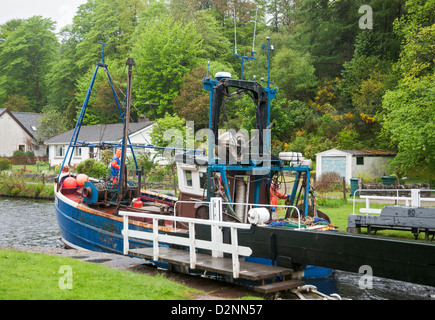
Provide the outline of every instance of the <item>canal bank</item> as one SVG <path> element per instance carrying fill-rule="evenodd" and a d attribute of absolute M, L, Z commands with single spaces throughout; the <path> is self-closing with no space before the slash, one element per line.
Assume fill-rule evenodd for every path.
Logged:
<path fill-rule="evenodd" d="M 22 198 L 37 199 L 54 200 L 54 194 L 53 185 L 54 177 L 50 176 L 36 174 L 32 175 L 27 175 L 26 178 L 21 175 L 16 174 L 12 174 L 2 173 L 0 176 L 0 196 L 7 197 Z"/>

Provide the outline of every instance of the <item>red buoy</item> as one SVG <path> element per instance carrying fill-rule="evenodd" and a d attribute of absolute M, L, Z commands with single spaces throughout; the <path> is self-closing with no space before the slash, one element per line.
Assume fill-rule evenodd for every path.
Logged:
<path fill-rule="evenodd" d="M 134 208 L 142 208 L 143 206 L 143 202 L 141 200 L 137 199 L 135 199 L 132 204 Z"/>
<path fill-rule="evenodd" d="M 64 181 L 63 183 L 63 187 L 66 188 L 76 188 L 77 186 L 77 182 L 75 178 L 71 177 L 67 177 Z"/>

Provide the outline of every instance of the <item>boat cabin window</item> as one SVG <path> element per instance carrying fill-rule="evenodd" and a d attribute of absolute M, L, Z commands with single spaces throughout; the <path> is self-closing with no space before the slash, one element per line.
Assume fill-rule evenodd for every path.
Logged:
<path fill-rule="evenodd" d="M 186 186 L 191 187 L 193 187 L 192 172 L 193 171 L 188 170 L 187 169 L 185 173 L 186 181 Z"/>

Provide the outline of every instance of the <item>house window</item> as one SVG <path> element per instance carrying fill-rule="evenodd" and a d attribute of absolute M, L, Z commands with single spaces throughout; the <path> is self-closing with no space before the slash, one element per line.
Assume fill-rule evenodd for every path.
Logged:
<path fill-rule="evenodd" d="M 359 165 L 364 165 L 364 157 L 356 157 L 356 164 Z"/>
<path fill-rule="evenodd" d="M 18 148 L 19 151 L 25 152 L 25 145 L 19 145 Z"/>
<path fill-rule="evenodd" d="M 193 187 L 192 172 L 193 171 L 187 170 L 185 171 L 186 177 L 186 186 L 191 187 Z"/>
<path fill-rule="evenodd" d="M 56 149 L 56 156 L 63 157 L 64 155 L 64 147 L 62 146 L 57 146 Z"/>
<path fill-rule="evenodd" d="M 82 155 L 82 148 L 76 148 L 75 151 L 75 157 L 81 157 Z"/>

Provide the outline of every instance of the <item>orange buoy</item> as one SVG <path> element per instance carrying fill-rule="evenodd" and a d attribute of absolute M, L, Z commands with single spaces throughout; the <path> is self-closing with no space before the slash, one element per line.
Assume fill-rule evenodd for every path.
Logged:
<path fill-rule="evenodd" d="M 73 188 L 77 187 L 77 182 L 75 178 L 71 177 L 67 177 L 64 181 L 63 183 L 63 187 L 66 188 Z"/>
<path fill-rule="evenodd" d="M 85 182 L 89 180 L 89 177 L 85 174 L 79 174 L 76 179 L 77 181 L 78 186 L 80 187 L 84 187 L 85 183 Z"/>

